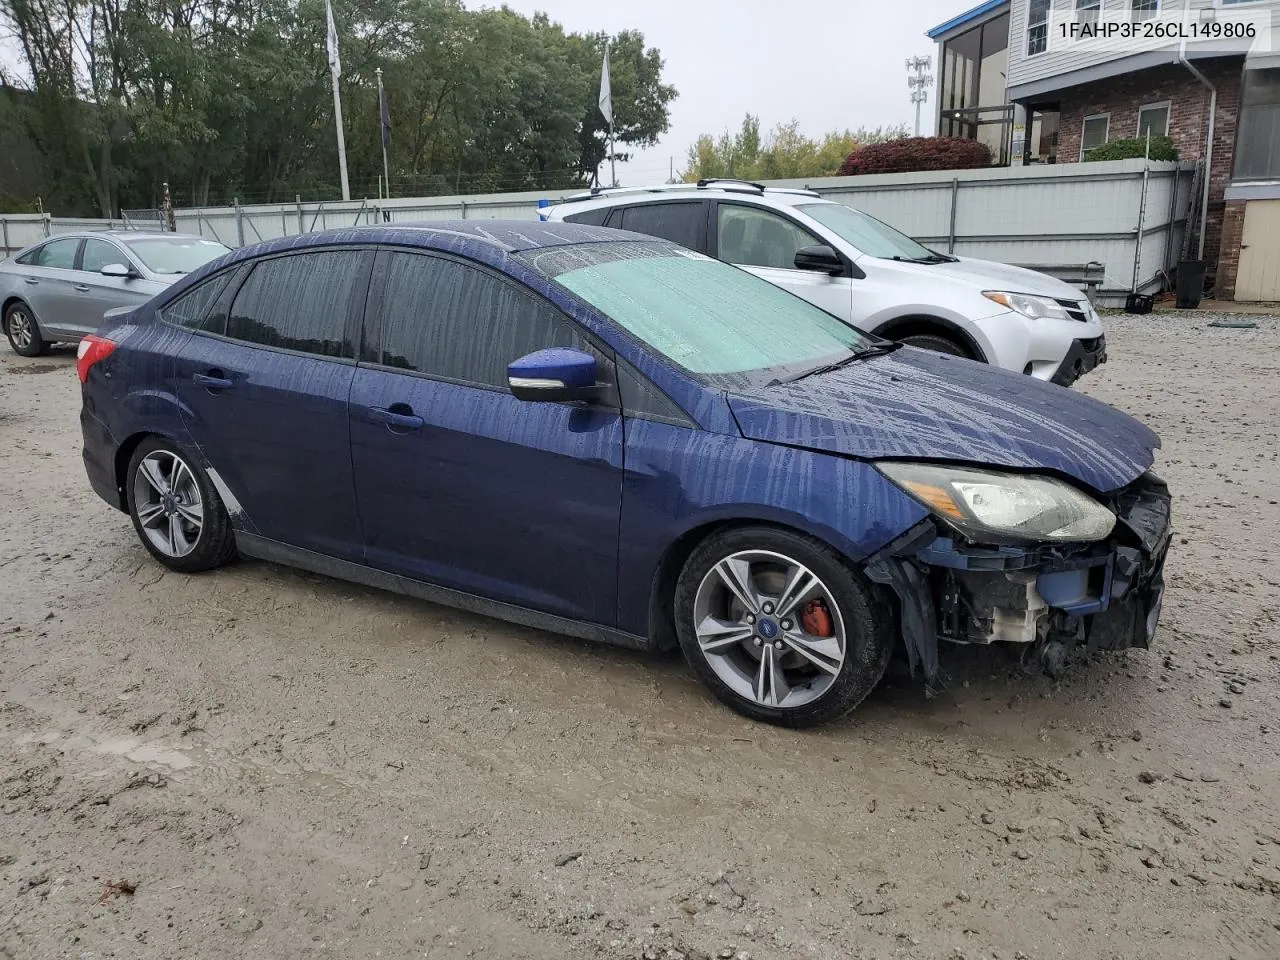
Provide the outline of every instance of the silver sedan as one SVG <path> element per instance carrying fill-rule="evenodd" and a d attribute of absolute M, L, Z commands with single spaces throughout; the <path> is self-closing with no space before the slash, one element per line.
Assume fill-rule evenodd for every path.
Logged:
<path fill-rule="evenodd" d="M 126 231 L 58 235 L 26 249 L 10 259 L 0 261 L 0 319 L 11 347 L 22 356 L 37 356 L 55 342 L 74 342 L 101 326 L 104 311 L 140 305 L 187 273 L 230 250 L 223 244 L 194 235 Z"/>

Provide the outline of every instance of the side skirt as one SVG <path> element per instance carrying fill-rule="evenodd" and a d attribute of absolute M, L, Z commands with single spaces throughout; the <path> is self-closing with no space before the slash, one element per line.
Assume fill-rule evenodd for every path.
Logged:
<path fill-rule="evenodd" d="M 601 625 L 570 619 L 459 591 L 292 546 L 242 531 L 236 531 L 236 545 L 241 555 L 302 569 L 315 573 L 396 593 L 533 628 L 641 651 L 649 651 L 654 648 L 649 638 Z"/>

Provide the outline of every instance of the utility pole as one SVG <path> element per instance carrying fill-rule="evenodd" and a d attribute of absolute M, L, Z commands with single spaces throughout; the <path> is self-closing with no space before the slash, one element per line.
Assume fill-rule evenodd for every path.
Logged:
<path fill-rule="evenodd" d="M 919 137 L 921 133 L 921 112 L 922 104 L 927 101 L 927 88 L 933 84 L 933 76 L 928 72 L 932 66 L 932 57 L 917 57 L 906 58 L 905 64 L 908 74 L 908 84 L 910 92 L 910 100 L 915 106 L 915 136 Z"/>

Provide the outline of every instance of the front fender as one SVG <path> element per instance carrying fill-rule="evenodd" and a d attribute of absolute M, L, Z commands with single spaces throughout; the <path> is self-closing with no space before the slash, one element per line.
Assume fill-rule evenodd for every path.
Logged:
<path fill-rule="evenodd" d="M 628 420 L 619 545 L 619 628 L 648 635 L 651 586 L 670 549 L 690 547 L 701 529 L 732 522 L 763 522 L 784 526 L 817 537 L 857 564 L 922 519 L 927 512 L 866 462 L 834 455 L 648 421 Z"/>

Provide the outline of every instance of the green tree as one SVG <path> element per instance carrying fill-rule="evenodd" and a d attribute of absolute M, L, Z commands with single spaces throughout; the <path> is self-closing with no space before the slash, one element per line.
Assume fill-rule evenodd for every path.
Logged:
<path fill-rule="evenodd" d="M 323 0 L 0 0 L 0 27 L 15 38 L 20 52 L 18 69 L 0 73 L 0 87 L 7 95 L 3 119 L 36 146 L 44 207 L 59 213 L 113 215 L 121 208 L 158 206 L 164 182 L 181 205 L 292 199 L 333 199 L 340 195 Z M 604 44 L 610 44 L 618 157 L 655 142 L 665 130 L 675 90 L 662 82 L 662 57 L 635 31 L 615 35 L 567 33 L 543 14 L 528 19 L 506 8 L 468 11 L 459 0 L 335 0 L 343 66 L 341 82 L 352 194 L 375 197 L 382 167 L 375 70 L 381 67 L 393 125 L 390 155 L 392 190 L 397 195 L 569 187 L 588 183 L 607 156 L 607 129 L 595 103 Z"/>
<path fill-rule="evenodd" d="M 706 134 L 699 136 L 689 151 L 683 178 L 688 183 L 704 178 L 731 177 L 751 180 L 792 179 L 835 175 L 846 157 L 857 147 L 907 136 L 906 126 L 896 127 L 835 131 L 815 140 L 801 133 L 797 120 L 777 124 L 762 141 L 759 118 L 748 113 L 736 133 L 725 132 L 716 138 Z"/>

